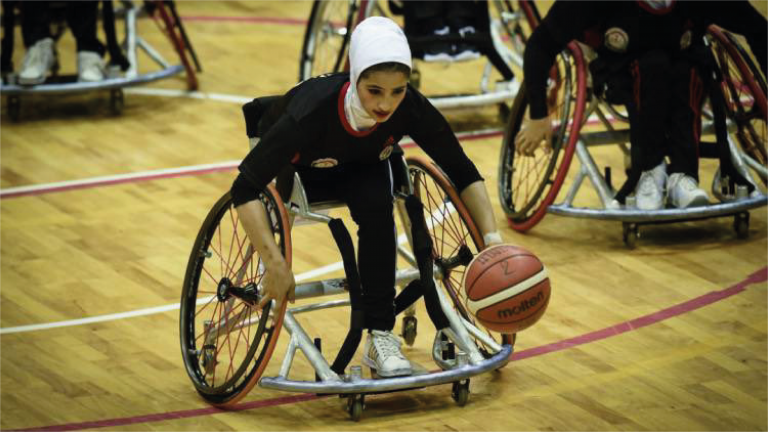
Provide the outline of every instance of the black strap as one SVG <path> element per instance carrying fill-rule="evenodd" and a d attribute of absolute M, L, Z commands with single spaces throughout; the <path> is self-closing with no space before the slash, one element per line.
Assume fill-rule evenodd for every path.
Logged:
<path fill-rule="evenodd" d="M 420 285 L 423 293 L 428 314 L 436 329 L 440 330 L 449 326 L 449 323 L 442 309 L 433 279 L 433 258 L 432 253 L 433 247 L 432 242 L 427 229 L 423 213 L 423 206 L 419 199 L 413 195 L 409 195 L 405 200 L 406 209 L 411 223 L 411 230 L 413 245 L 413 249 L 417 262 L 420 274 Z M 406 297 L 401 303 L 405 303 Z M 415 285 L 412 289 L 416 289 Z M 411 296 L 414 294 L 407 294 Z"/>
<path fill-rule="evenodd" d="M 110 64 L 119 66 L 122 71 L 126 71 L 131 65 L 123 53 L 117 41 L 115 27 L 115 19 L 113 7 L 113 2 L 110 0 L 104 0 L 102 3 L 103 28 L 106 36 L 107 43 L 107 47 L 110 57 Z"/>
<path fill-rule="evenodd" d="M 351 237 L 341 219 L 332 219 L 328 225 L 341 253 L 347 280 L 351 306 L 350 327 L 344 342 L 333 363 L 331 369 L 338 374 L 342 374 L 354 355 L 361 341 L 364 325 L 364 315 L 362 307 L 362 291 L 355 258 L 354 248 Z"/>

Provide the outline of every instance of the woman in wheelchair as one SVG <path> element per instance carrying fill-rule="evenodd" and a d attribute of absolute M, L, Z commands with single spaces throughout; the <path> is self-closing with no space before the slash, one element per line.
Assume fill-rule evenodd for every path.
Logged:
<path fill-rule="evenodd" d="M 351 37 L 350 56 L 351 72 L 325 75 L 303 81 L 270 105 L 259 123 L 260 141 L 244 159 L 231 191 L 238 215 L 253 245 L 263 258 L 266 268 L 262 306 L 274 299 L 278 304 L 293 296 L 294 278 L 271 234 L 264 209 L 256 195 L 285 168 L 290 166 L 299 173 L 310 201 L 341 200 L 349 207 L 352 217 L 358 226 L 358 266 L 363 295 L 365 326 L 369 331 L 363 361 L 384 377 L 412 374 L 410 362 L 401 354 L 399 340 L 392 332 L 395 322 L 394 310 L 396 251 L 395 224 L 393 212 L 393 179 L 390 156 L 403 135 L 410 135 L 445 172 L 455 185 L 488 245 L 501 243 L 483 180 L 473 163 L 468 159 L 443 116 L 418 91 L 407 85 L 411 67 L 411 53 L 405 35 L 393 21 L 380 17 L 371 17 L 358 24 Z"/>
<path fill-rule="evenodd" d="M 698 69 L 704 51 L 703 36 L 709 24 L 715 24 L 745 36 L 764 73 L 766 65 L 766 41 L 768 37 L 766 19 L 746 1 L 714 2 L 639 1 L 628 2 L 578 2 L 556 1 L 539 27 L 535 30 L 527 44 L 524 59 L 524 75 L 527 81 L 526 94 L 530 103 L 531 119 L 526 121 L 515 139 L 516 152 L 529 156 L 544 141 L 547 146 L 551 133 L 545 94 L 549 69 L 560 51 L 572 40 L 576 39 L 596 48 L 599 58 L 590 64 L 595 91 L 609 102 L 626 105 L 629 118 L 632 167 L 627 181 L 616 195 L 610 207 L 618 209 L 634 187 L 637 207 L 642 210 L 657 210 L 663 208 L 665 197 L 669 205 L 679 208 L 707 205 L 707 193 L 698 186 L 698 141 L 700 130 L 700 112 L 703 101 L 701 73 Z M 665 156 L 669 156 L 669 167 L 665 162 Z"/>

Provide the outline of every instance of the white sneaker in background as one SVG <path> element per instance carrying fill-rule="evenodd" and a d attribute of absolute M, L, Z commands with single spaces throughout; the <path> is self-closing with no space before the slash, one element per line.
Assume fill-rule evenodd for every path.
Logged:
<path fill-rule="evenodd" d="M 663 162 L 651 170 L 642 172 L 635 192 L 637 208 L 641 210 L 658 210 L 662 208 L 664 204 L 664 186 L 667 182 L 666 164 Z"/>
<path fill-rule="evenodd" d="M 668 191 L 668 198 L 671 204 L 678 208 L 684 208 L 702 206 L 709 204 L 708 194 L 697 186 L 699 185 L 693 177 L 680 173 L 674 173 L 670 175 L 667 185 Z"/>
<path fill-rule="evenodd" d="M 97 52 L 87 51 L 78 51 L 77 55 L 78 77 L 78 81 L 83 82 L 91 82 L 100 81 L 105 79 L 105 70 L 104 63 L 101 56 Z"/>
<path fill-rule="evenodd" d="M 378 375 L 384 377 L 391 377 L 412 375 L 412 368 L 410 362 L 402 355 L 400 348 L 401 344 L 399 338 L 390 331 L 373 330 L 368 334 L 362 363 L 376 370 Z"/>
<path fill-rule="evenodd" d="M 19 84 L 24 85 L 33 85 L 42 84 L 46 79 L 49 73 L 57 62 L 56 55 L 54 48 L 54 42 L 52 38 L 44 38 L 34 44 L 26 52 L 22 64 L 18 79 Z"/>

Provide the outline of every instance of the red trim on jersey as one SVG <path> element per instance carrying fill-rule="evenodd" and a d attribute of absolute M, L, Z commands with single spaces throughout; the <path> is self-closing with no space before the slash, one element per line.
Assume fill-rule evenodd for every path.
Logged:
<path fill-rule="evenodd" d="M 645 10 L 650 13 L 658 15 L 664 15 L 670 12 L 674 8 L 676 1 L 672 0 L 669 6 L 667 7 L 656 9 L 644 1 L 642 0 L 637 0 L 637 3 Z"/>
<path fill-rule="evenodd" d="M 374 124 L 374 126 L 367 130 L 363 131 L 358 131 L 353 128 L 349 123 L 346 118 L 344 107 L 345 96 L 347 92 L 350 82 L 346 82 L 341 89 L 339 96 L 338 103 L 338 112 L 340 120 L 345 130 L 350 134 L 356 137 L 363 137 L 368 135 L 374 131 L 378 127 L 379 123 Z"/>

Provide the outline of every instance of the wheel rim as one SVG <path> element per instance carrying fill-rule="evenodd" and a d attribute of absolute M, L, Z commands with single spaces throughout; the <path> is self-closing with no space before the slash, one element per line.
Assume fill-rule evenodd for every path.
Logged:
<path fill-rule="evenodd" d="M 479 233 L 470 220 L 467 211 L 455 195 L 447 192 L 448 188 L 453 189 L 437 169 L 417 159 L 409 159 L 408 163 L 415 196 L 419 198 L 424 207 L 424 215 L 433 245 L 433 259 L 449 259 L 457 255 L 462 246 L 468 247 L 474 257 L 482 247 L 483 243 Z M 459 314 L 465 319 L 480 329 L 484 328 L 465 307 L 467 298 L 462 286 L 466 266 L 458 265 L 438 279 Z M 479 339 L 474 340 L 485 356 L 491 355 Z M 499 334 L 485 330 L 491 337 L 498 341 Z M 507 343 L 507 336 L 502 334 L 502 343 Z"/>
<path fill-rule="evenodd" d="M 300 74 L 300 79 L 304 80 L 325 73 L 339 72 L 344 69 L 344 61 L 356 14 L 355 9 L 351 7 L 349 2 L 339 1 L 317 1 L 311 19 L 312 24 L 307 33 L 305 41 Z"/>
<path fill-rule="evenodd" d="M 715 55 L 722 77 L 720 84 L 725 97 L 727 116 L 736 123 L 738 128 L 736 137 L 743 151 L 757 162 L 763 166 L 768 166 L 768 154 L 767 145 L 768 127 L 766 123 L 764 83 L 759 75 L 755 76 L 737 49 L 734 39 L 718 29 L 713 29 L 710 34 Z M 763 175 L 759 175 L 763 183 L 768 185 L 768 179 Z"/>
<path fill-rule="evenodd" d="M 188 373 L 198 391 L 212 403 L 225 403 L 245 392 L 255 383 L 256 375 L 261 373 L 274 345 L 283 318 L 270 320 L 269 305 L 263 311 L 253 302 L 231 294 L 231 287 L 257 287 L 264 275 L 264 268 L 259 257 L 253 250 L 229 197 L 225 195 L 210 214 L 197 240 L 191 257 L 182 300 L 181 329 L 183 356 Z M 262 196 L 277 243 L 285 253 L 288 240 L 283 235 L 284 221 L 274 201 Z"/>
<path fill-rule="evenodd" d="M 578 131 L 580 125 L 570 118 L 574 110 L 574 104 L 580 101 L 576 94 L 574 63 L 567 58 L 561 55 L 551 75 L 556 79 L 550 79 L 547 96 L 553 134 L 552 141 L 552 151 L 547 153 L 541 148 L 537 149 L 532 157 L 516 155 L 514 140 L 518 133 L 528 110 L 527 100 L 519 104 L 509 124 L 504 138 L 500 177 L 500 194 L 504 209 L 514 226 L 522 227 L 539 213 L 543 216 L 546 207 L 554 198 L 561 184 L 555 180 L 561 168 L 566 169 L 565 163 L 569 161 L 567 152 L 562 151 L 569 142 L 571 135 Z"/>

